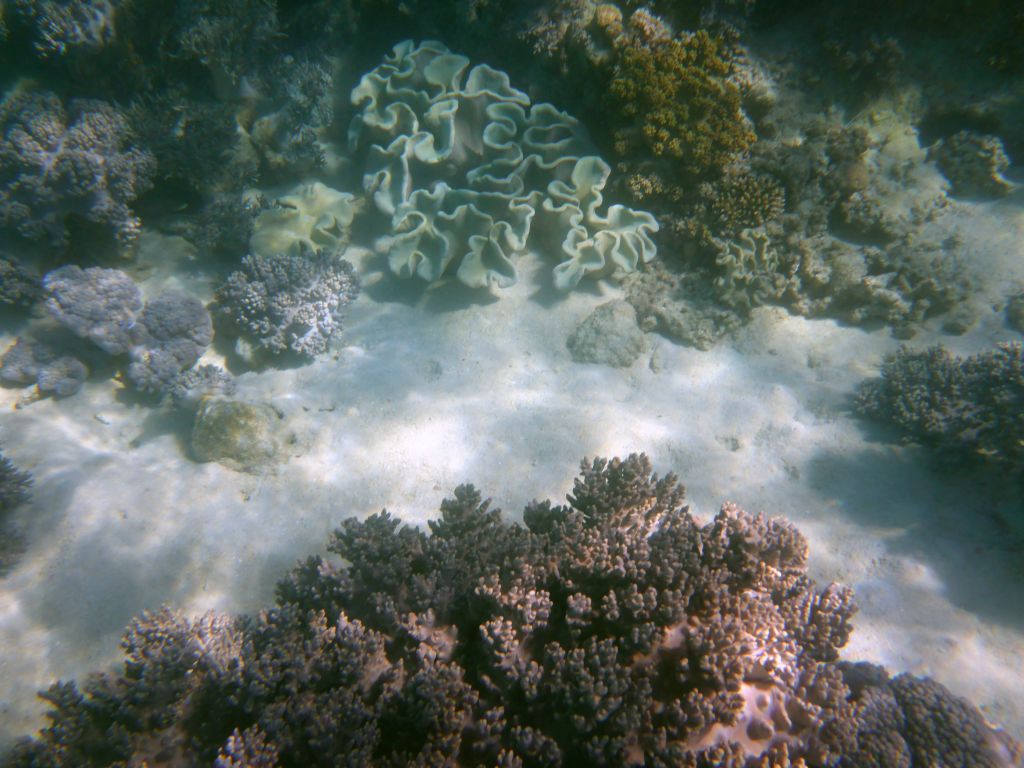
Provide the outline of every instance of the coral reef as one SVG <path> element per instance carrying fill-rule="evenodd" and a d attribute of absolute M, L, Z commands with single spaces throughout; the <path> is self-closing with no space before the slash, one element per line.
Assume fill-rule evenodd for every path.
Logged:
<path fill-rule="evenodd" d="M 251 145 L 261 161 L 261 178 L 283 173 L 291 176 L 308 173 L 324 164 L 323 134 L 334 122 L 335 83 L 328 61 L 317 61 L 306 56 L 298 57 L 287 55 L 274 58 L 259 75 L 259 88 L 264 94 L 260 108 L 251 113 L 251 120 L 243 120 L 243 127 Z"/>
<path fill-rule="evenodd" d="M 72 216 L 109 228 L 123 246 L 133 243 L 141 224 L 129 204 L 150 186 L 156 163 L 148 151 L 134 147 L 126 118 L 112 105 L 94 100 L 73 100 L 65 107 L 60 98 L 51 92 L 35 92 L 19 87 L 12 90 L 0 104 L 0 227 L 29 239 L 48 238 L 53 245 L 67 242 L 66 220 Z"/>
<path fill-rule="evenodd" d="M 232 199 L 238 201 L 240 188 L 258 179 L 259 163 L 254 150 L 240 134 L 233 104 L 190 96 L 186 90 L 174 87 L 163 90 L 147 92 L 134 101 L 125 114 L 132 131 L 155 158 L 157 163 L 156 173 L 162 187 L 182 187 L 187 193 L 185 198 L 211 196 L 216 200 L 218 195 L 230 193 Z"/>
<path fill-rule="evenodd" d="M 722 236 L 734 235 L 745 229 L 760 227 L 771 221 L 778 219 L 785 210 L 785 193 L 783 187 L 771 176 L 755 173 L 745 169 L 735 169 L 713 183 L 704 185 L 702 195 L 707 202 L 708 211 L 715 235 Z"/>
<path fill-rule="evenodd" d="M 90 372 L 85 364 L 71 355 L 63 355 L 40 342 L 27 337 L 18 337 L 15 342 L 0 359 L 0 381 L 10 384 L 23 385 L 35 384 L 40 395 L 51 393 L 58 397 L 71 396 L 80 390 Z"/>
<path fill-rule="evenodd" d="M 891 37 L 882 37 L 873 33 L 862 37 L 858 35 L 855 39 L 832 38 L 825 41 L 822 46 L 826 57 L 838 76 L 844 92 L 855 105 L 874 98 L 898 82 L 901 71 L 905 66 L 905 52 L 898 39 Z"/>
<path fill-rule="evenodd" d="M 222 96 L 234 95 L 241 79 L 248 73 L 256 70 L 258 57 L 266 51 L 277 30 L 275 3 L 271 0 L 192 0 L 176 5 L 165 25 L 162 54 L 168 58 L 198 62 L 209 71 L 215 89 Z"/>
<path fill-rule="evenodd" d="M 615 300 L 601 304 L 576 327 L 567 340 L 567 346 L 575 362 L 604 364 L 615 367 L 628 367 L 647 349 L 643 332 L 638 326 L 636 312 L 632 305 L 624 301 Z"/>
<path fill-rule="evenodd" d="M 879 377 L 862 383 L 856 401 L 857 411 L 866 416 L 891 423 L 900 430 L 905 441 L 927 445 L 955 460 L 975 459 L 1017 474 L 1024 469 L 1024 352 L 1021 343 L 1009 343 L 966 358 L 956 358 L 945 347 L 935 346 L 923 351 L 914 351 L 905 347 L 883 361 Z"/>
<path fill-rule="evenodd" d="M 129 354 L 126 377 L 140 392 L 169 396 L 183 384 L 188 391 L 193 385 L 179 380 L 200 358 L 213 339 L 211 315 L 197 298 L 177 290 L 167 290 L 142 306 L 141 293 L 132 279 L 120 270 L 68 265 L 47 273 L 43 280 L 47 310 L 66 328 L 76 335 L 88 339 L 109 355 Z M 84 365 L 72 358 L 59 357 L 39 343 L 24 341 L 9 352 L 10 365 L 5 357 L 3 377 L 26 384 L 37 376 L 40 392 L 54 390 L 59 396 L 75 393 L 88 373 Z"/>
<path fill-rule="evenodd" d="M 312 252 L 301 242 L 297 253 L 253 254 L 242 259 L 242 269 L 232 273 L 217 291 L 218 312 L 245 338 L 262 350 L 275 355 L 288 351 L 309 358 L 325 353 L 332 337 L 341 332 L 344 307 L 358 294 L 359 282 L 351 264 L 334 251 L 323 249 Z"/>
<path fill-rule="evenodd" d="M 91 49 L 99 49 L 111 42 L 115 31 L 115 14 L 117 3 L 108 0 L 15 0 L 11 4 L 13 16 L 28 24 L 34 33 L 33 44 L 39 55 L 45 58 L 69 55 Z"/>
<path fill-rule="evenodd" d="M 657 252 L 650 235 L 659 228 L 652 215 L 614 204 L 600 211 L 611 168 L 593 153 L 582 127 L 570 116 L 545 103 L 531 105 L 528 95 L 511 87 L 507 75 L 482 64 L 469 69 L 469 61 L 432 40 L 416 45 L 409 41 L 397 45 L 382 65 L 365 75 L 352 92 L 352 102 L 359 109 L 350 129 L 350 146 L 367 154 L 363 183 L 380 213 L 389 218 L 392 238 L 387 260 L 394 274 L 433 282 L 450 273 L 471 287 L 508 286 L 518 279 L 514 259 L 530 245 L 540 252 L 558 253 L 561 260 L 553 269 L 553 285 L 562 290 L 572 289 L 584 276 L 600 277 L 633 271 Z"/>
<path fill-rule="evenodd" d="M 840 668 L 860 711 L 856 731 L 856 747 L 845 754 L 841 764 L 867 768 L 937 764 L 947 766 L 1019 766 L 1024 758 L 1022 746 L 992 732 L 992 728 L 980 711 L 968 701 L 955 695 L 934 680 L 901 674 L 893 678 L 881 667 L 863 662 L 855 663 L 841 662 Z"/>
<path fill-rule="evenodd" d="M 39 276 L 29 270 L 17 261 L 5 256 L 0 256 L 0 305 L 23 307 L 31 305 L 41 296 L 41 282 Z"/>
<path fill-rule="evenodd" d="M 0 452 L 0 513 L 6 512 L 27 501 L 30 497 L 30 490 L 33 480 L 30 473 L 18 470 L 11 461 Z"/>
<path fill-rule="evenodd" d="M 793 526 L 725 504 L 712 521 L 700 524 L 683 504 L 684 492 L 674 475 L 654 476 L 646 456 L 586 461 L 565 506 L 535 501 L 523 511 L 524 526 L 507 524 L 472 485 L 459 486 L 426 532 L 404 526 L 386 512 L 343 523 L 328 546 L 343 562 L 313 557 L 278 585 L 278 606 L 237 620 L 212 612 L 191 620 L 167 608 L 135 618 L 124 637 L 124 671 L 94 676 L 83 686 L 58 682 L 43 695 L 51 704 L 51 725 L 17 746 L 6 764 L 11 768 L 141 764 L 158 752 L 183 764 L 212 763 L 222 766 L 402 765 L 691 766 L 698 768 L 953 765 L 1021 767 L 1024 747 L 985 722 L 977 710 L 933 681 L 903 676 L 889 679 L 882 669 L 836 662 L 851 632 L 852 591 L 835 583 L 820 590 L 807 575 L 807 542 Z"/>
<path fill-rule="evenodd" d="M 218 193 L 192 215 L 170 225 L 167 229 L 192 243 L 200 254 L 213 254 L 221 256 L 235 256 L 248 250 L 256 218 L 266 205 L 262 197 L 247 199 L 238 194 Z"/>
<path fill-rule="evenodd" d="M 841 126 L 826 118 L 800 123 L 800 141 L 759 142 L 752 152 L 751 168 L 780 182 L 785 190 L 785 211 L 763 225 L 786 272 L 783 279 L 797 281 L 783 302 L 791 311 L 810 316 L 829 316 L 860 325 L 886 324 L 898 337 L 912 337 L 916 325 L 929 318 L 957 311 L 946 318 L 947 331 L 962 332 L 973 321 L 967 301 L 975 279 L 966 268 L 957 238 L 933 239 L 922 235 L 922 227 L 940 214 L 944 204 L 943 195 L 918 197 L 911 206 L 906 202 L 907 162 L 898 156 L 889 157 L 862 126 Z"/>
<path fill-rule="evenodd" d="M 1000 197 L 1009 193 L 1014 187 L 1003 175 L 1011 163 L 998 136 L 982 135 L 965 130 L 941 140 L 930 154 L 943 174 L 949 180 L 954 195 L 966 197 Z"/>
<path fill-rule="evenodd" d="M 178 386 L 181 375 L 195 364 L 212 341 L 213 335 L 212 320 L 204 305 L 196 298 L 175 290 L 169 290 L 148 302 L 135 323 L 131 335 L 130 363 L 127 372 L 128 377 L 140 391 L 167 394 Z"/>
<path fill-rule="evenodd" d="M 51 315 L 77 336 L 88 339 L 109 354 L 121 354 L 128 351 L 133 344 L 133 328 L 142 305 L 141 293 L 131 278 L 121 270 L 93 267 L 83 269 L 74 265 L 66 265 L 44 275 L 43 286 L 46 296 L 46 306 Z"/>
<path fill-rule="evenodd" d="M 721 274 L 713 282 L 719 298 L 724 304 L 745 315 L 758 306 L 784 303 L 799 291 L 799 280 L 794 273 L 794 266 L 786 263 L 772 246 L 768 235 L 762 230 L 745 229 L 735 237 L 722 243 L 716 262 Z"/>
<path fill-rule="evenodd" d="M 33 483 L 32 474 L 19 470 L 0 450 L 0 576 L 6 575 L 12 568 L 26 548 L 26 542 L 23 536 L 10 525 L 6 514 L 30 499 L 30 489 Z M 0 763 L 4 762 L 2 754 L 0 756 Z"/>

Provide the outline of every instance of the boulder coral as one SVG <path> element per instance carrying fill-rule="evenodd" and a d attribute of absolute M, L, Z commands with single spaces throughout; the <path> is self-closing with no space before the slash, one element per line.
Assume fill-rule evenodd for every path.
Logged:
<path fill-rule="evenodd" d="M 133 329 L 142 307 L 141 293 L 131 277 L 121 270 L 93 267 L 83 268 L 73 265 L 65 265 L 46 274 L 43 280 L 47 311 L 62 325 L 76 335 L 89 340 L 110 355 L 126 353 L 133 344 Z"/>
<path fill-rule="evenodd" d="M 629 272 L 653 258 L 657 249 L 650 236 L 659 228 L 652 215 L 615 204 L 603 208 L 603 191 L 612 169 L 593 152 L 583 127 L 573 118 L 547 103 L 533 104 L 526 94 L 512 87 L 506 74 L 483 64 L 470 68 L 468 59 L 431 40 L 418 45 L 408 41 L 398 44 L 381 65 L 364 76 L 352 92 L 352 103 L 358 110 L 349 131 L 350 147 L 366 156 L 363 185 L 379 212 L 390 220 L 391 241 L 387 259 L 393 273 L 434 282 L 449 274 L 472 287 L 506 287 L 517 281 L 516 257 L 529 247 L 559 255 L 551 277 L 556 288 L 568 291 L 584 277 L 601 277 Z"/>
<path fill-rule="evenodd" d="M 239 619 L 213 612 L 190 619 L 168 608 L 138 616 L 125 633 L 123 671 L 92 676 L 81 689 L 71 682 L 56 683 L 42 696 L 51 703 L 50 726 L 14 748 L 7 768 L 142 765 L 158 754 L 180 765 L 253 766 L 683 766 L 689 768 L 864 768 L 927 765 L 1021 768 L 1024 746 L 985 721 L 976 708 L 934 681 L 836 660 L 852 632 L 853 591 L 835 583 L 820 589 L 807 574 L 808 543 L 792 524 L 725 504 L 712 521 L 700 522 L 690 513 L 675 475 L 655 476 L 645 455 L 623 459 L 584 461 L 567 504 L 532 502 L 523 512 L 523 524 L 510 524 L 469 484 L 457 487 L 426 531 L 405 526 L 385 511 L 362 520 L 347 519 L 327 547 L 341 560 L 310 557 L 277 586 L 277 606 Z"/>
<path fill-rule="evenodd" d="M 73 356 L 62 354 L 46 345 L 29 337 L 18 337 L 15 342 L 0 358 L 0 383 L 20 385 L 36 385 L 39 395 L 51 393 L 58 397 L 65 397 L 78 393 L 85 381 L 89 372 L 85 364 Z"/>

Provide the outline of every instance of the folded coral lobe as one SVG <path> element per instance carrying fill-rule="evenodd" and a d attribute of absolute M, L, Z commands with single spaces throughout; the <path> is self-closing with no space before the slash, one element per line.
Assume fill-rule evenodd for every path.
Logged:
<path fill-rule="evenodd" d="M 659 226 L 651 214 L 615 205 L 601 211 L 602 193 L 611 170 L 594 152 L 584 129 L 575 119 L 547 103 L 532 105 L 526 94 L 512 87 L 506 74 L 482 64 L 469 69 L 469 59 L 451 53 L 437 41 L 399 43 L 381 65 L 363 77 L 352 93 L 352 103 L 360 109 L 349 129 L 350 146 L 365 157 L 363 183 L 379 212 L 390 219 L 389 267 L 399 277 L 416 276 L 431 283 L 452 275 L 471 287 L 506 287 L 518 281 L 517 258 L 530 248 L 559 255 L 550 280 L 559 290 L 570 290 L 584 277 L 617 276 L 634 270 L 657 254 L 652 236 Z"/>

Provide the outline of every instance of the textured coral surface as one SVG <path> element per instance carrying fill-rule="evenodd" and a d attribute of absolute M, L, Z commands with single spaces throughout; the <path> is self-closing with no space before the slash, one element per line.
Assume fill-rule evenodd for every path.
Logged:
<path fill-rule="evenodd" d="M 92 678 L 81 690 L 73 683 L 56 683 L 43 695 L 52 705 L 51 726 L 15 749 L 7 766 L 88 766 L 140 764 L 147 759 L 223 766 L 410 765 L 666 766 L 727 767 L 955 765 L 1019 767 L 1024 747 L 987 724 L 975 708 L 933 681 L 902 676 L 890 680 L 883 669 L 835 663 L 851 632 L 852 590 L 833 584 L 820 590 L 806 574 L 807 542 L 792 525 L 725 504 L 712 521 L 702 525 L 690 515 L 675 475 L 655 476 L 645 455 L 585 461 L 565 506 L 535 501 L 523 511 L 524 526 L 507 524 L 473 486 L 460 485 L 425 531 L 404 526 L 386 511 L 339 527 L 328 546 L 343 562 L 310 557 L 277 586 L 277 607 L 238 620 L 212 612 L 191 620 L 167 608 L 136 617 L 124 637 L 125 663 L 122 672 Z"/>

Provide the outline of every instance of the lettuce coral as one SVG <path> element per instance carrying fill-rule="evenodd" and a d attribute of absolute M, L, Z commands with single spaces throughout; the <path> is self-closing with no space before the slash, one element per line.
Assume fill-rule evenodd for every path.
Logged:
<path fill-rule="evenodd" d="M 298 185 L 287 194 L 275 200 L 273 206 L 256 216 L 249 245 L 253 252 L 262 256 L 270 256 L 276 253 L 298 253 L 302 246 L 312 251 L 321 248 L 344 248 L 348 241 L 349 228 L 357 211 L 353 195 L 335 190 L 319 182 Z"/>
<path fill-rule="evenodd" d="M 392 239 L 387 260 L 393 273 L 403 277 L 417 276 L 431 283 L 450 273 L 471 287 L 509 286 L 517 280 L 515 257 L 530 247 L 560 253 L 552 281 L 561 291 L 573 288 L 584 276 L 597 277 L 631 272 L 657 253 L 651 236 L 659 228 L 652 214 L 613 204 L 602 210 L 603 192 L 612 169 L 592 153 L 585 131 L 576 120 L 547 103 L 532 104 L 528 96 L 512 87 L 506 74 L 481 64 L 469 70 L 469 60 L 432 40 L 417 45 L 408 41 L 398 44 L 382 64 L 364 76 L 352 93 L 352 102 L 359 110 L 349 130 L 351 148 L 365 151 L 364 187 L 381 213 L 390 219 Z"/>

